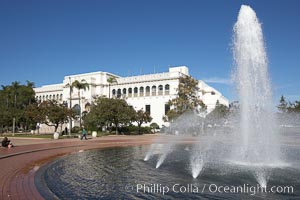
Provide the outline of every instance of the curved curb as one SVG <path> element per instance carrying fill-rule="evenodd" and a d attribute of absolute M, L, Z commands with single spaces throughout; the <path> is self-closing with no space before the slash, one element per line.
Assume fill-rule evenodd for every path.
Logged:
<path fill-rule="evenodd" d="M 37 152 L 42 151 L 57 149 L 66 148 L 73 147 L 77 147 L 86 146 L 84 145 L 73 145 L 71 146 L 62 146 L 49 148 L 45 148 L 32 150 L 24 151 L 11 154 L 0 156 L 0 160 L 1 159 L 7 158 L 20 155 L 24 154 Z"/>

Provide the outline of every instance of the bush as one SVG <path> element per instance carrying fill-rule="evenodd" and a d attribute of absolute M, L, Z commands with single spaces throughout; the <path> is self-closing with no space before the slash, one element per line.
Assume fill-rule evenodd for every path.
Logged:
<path fill-rule="evenodd" d="M 135 135 L 139 134 L 139 131 L 137 126 L 130 125 L 132 126 L 122 127 L 122 130 L 125 135 L 126 134 L 131 135 Z M 141 134 L 151 133 L 151 128 L 149 127 L 141 127 L 140 132 L 141 130 Z"/>
<path fill-rule="evenodd" d="M 72 133 L 79 133 L 81 130 L 79 126 L 74 126 L 72 129 Z"/>
<path fill-rule="evenodd" d="M 154 122 L 155 123 L 151 123 L 150 126 L 152 129 L 159 129 L 160 128 L 158 124 Z"/>
<path fill-rule="evenodd" d="M 120 133 L 118 134 L 132 135 L 136 135 L 140 134 L 138 132 L 138 127 L 133 125 L 128 126 L 120 127 L 118 132 Z M 143 134 L 152 133 L 152 132 L 150 127 L 141 127 L 141 134 Z M 112 132 L 115 132 L 115 127 L 112 127 Z"/>

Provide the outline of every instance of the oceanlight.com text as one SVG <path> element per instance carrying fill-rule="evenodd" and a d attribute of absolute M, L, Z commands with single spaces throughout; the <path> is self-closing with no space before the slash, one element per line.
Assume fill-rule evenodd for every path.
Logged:
<path fill-rule="evenodd" d="M 152 184 L 146 184 L 126 185 L 125 188 L 126 191 L 132 191 L 138 193 L 160 194 L 165 195 L 169 193 L 195 193 L 230 194 L 244 194 L 255 195 L 261 193 L 269 193 L 286 194 L 290 194 L 294 193 L 294 186 L 282 186 L 278 185 L 276 186 L 262 187 L 258 184 L 254 185 L 245 184 L 236 186 L 230 185 L 206 184 L 200 185 L 188 184 L 184 185 L 176 183 L 172 185 Z"/>

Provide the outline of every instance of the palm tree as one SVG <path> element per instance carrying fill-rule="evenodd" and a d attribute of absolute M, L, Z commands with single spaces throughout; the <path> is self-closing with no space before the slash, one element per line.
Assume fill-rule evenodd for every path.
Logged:
<path fill-rule="evenodd" d="M 89 89 L 89 85 L 83 78 L 80 83 L 78 80 L 76 80 L 72 83 L 71 88 L 76 88 L 78 91 L 79 104 L 80 108 L 80 128 L 81 126 L 81 101 L 80 92 L 83 88 L 84 92 L 86 89 Z"/>
<path fill-rule="evenodd" d="M 107 80 L 108 84 L 109 83 L 108 87 L 109 85 L 109 99 L 110 97 L 110 85 L 114 83 L 117 83 L 117 81 L 115 77 L 110 76 Z"/>
<path fill-rule="evenodd" d="M 35 83 L 30 81 L 26 80 L 26 90 L 28 94 L 28 96 L 29 102 L 27 103 L 31 104 L 34 96 L 35 96 L 35 93 L 33 89 L 35 87 Z"/>
<path fill-rule="evenodd" d="M 69 77 L 69 83 L 64 86 L 69 88 L 69 102 L 70 100 L 69 104 L 69 108 L 72 109 L 72 94 L 73 90 L 71 82 L 71 77 Z M 69 121 L 69 135 L 71 135 L 72 125 L 72 119 L 70 116 Z"/>
<path fill-rule="evenodd" d="M 3 93 L 6 97 L 6 107 L 8 110 L 9 106 L 9 99 L 10 95 L 11 91 L 10 93 L 11 89 L 10 86 L 7 86 L 1 85 Z"/>
<path fill-rule="evenodd" d="M 12 82 L 11 86 L 14 96 L 14 106 L 16 109 L 17 105 L 17 96 L 18 90 L 20 87 L 20 82 L 14 81 L 16 82 Z"/>

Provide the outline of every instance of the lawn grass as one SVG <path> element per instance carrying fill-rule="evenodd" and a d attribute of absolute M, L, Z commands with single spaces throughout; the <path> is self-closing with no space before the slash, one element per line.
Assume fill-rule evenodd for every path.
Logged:
<path fill-rule="evenodd" d="M 21 133 L 17 133 L 15 134 L 6 134 L 0 135 L 0 137 L 18 138 L 34 138 L 49 139 L 53 139 L 53 135 L 52 133 L 46 134 L 39 134 Z M 60 134 L 59 139 L 78 138 L 78 135 L 82 135 L 78 133 L 73 133 L 69 136 L 70 135 L 61 135 Z M 105 136 L 110 134 L 112 133 L 102 132 L 98 132 L 98 137 Z M 86 135 L 89 136 L 91 136 L 91 134 Z"/>
<path fill-rule="evenodd" d="M 13 134 L 15 135 L 11 134 L 4 134 L 6 135 L 2 135 L 2 137 L 6 137 L 19 138 L 23 137 L 24 138 L 43 138 L 47 139 L 48 137 L 48 139 L 53 138 L 53 134 Z"/>

